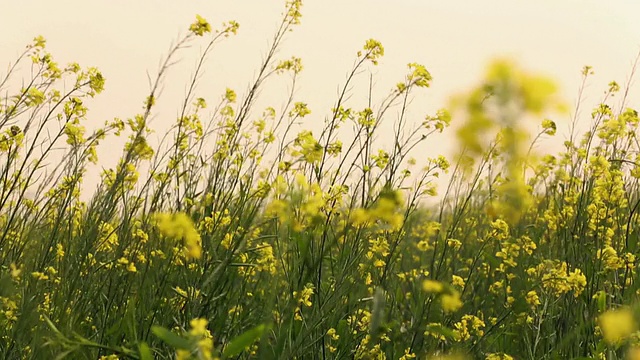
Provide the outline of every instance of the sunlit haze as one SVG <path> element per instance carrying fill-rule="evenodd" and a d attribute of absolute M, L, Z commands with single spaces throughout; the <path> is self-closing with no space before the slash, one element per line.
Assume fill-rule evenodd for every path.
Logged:
<path fill-rule="evenodd" d="M 385 48 L 385 55 L 378 66 L 369 68 L 374 80 L 373 101 L 382 99 L 405 74 L 407 62 L 417 62 L 426 66 L 434 78 L 431 88 L 415 93 L 410 115 L 417 122 L 446 104 L 450 96 L 477 84 L 488 62 L 497 57 L 510 57 L 525 69 L 553 77 L 558 83 L 567 102 L 572 105 L 576 100 L 583 65 L 592 65 L 595 71 L 585 93 L 585 107 L 589 108 L 600 100 L 608 82 L 614 79 L 624 86 L 640 47 L 639 1 L 540 1 L 520 2 L 496 0 L 478 2 L 462 1 L 307 1 L 304 5 L 302 22 L 286 40 L 279 55 L 284 59 L 293 55 L 303 58 L 304 71 L 297 85 L 296 100 L 307 102 L 312 112 L 303 125 L 315 130 L 331 109 L 359 50 L 368 38 L 379 40 Z M 99 124 L 114 117 L 127 118 L 141 111 L 142 102 L 148 91 L 147 73 L 155 74 L 172 41 L 185 33 L 198 13 L 215 27 L 228 20 L 240 22 L 239 35 L 225 39 L 212 54 L 198 88 L 198 96 L 215 100 L 228 86 L 243 95 L 265 55 L 284 8 L 284 0 L 208 1 L 118 1 L 105 2 L 67 1 L 24 1 L 3 3 L 0 15 L 0 75 L 36 35 L 45 36 L 49 50 L 60 64 L 75 61 L 81 65 L 98 67 L 106 78 L 106 89 L 90 105 L 89 119 Z M 181 54 L 179 63 L 170 69 L 151 125 L 159 135 L 173 122 L 202 46 L 203 40 Z M 277 81 L 261 93 L 260 108 L 269 105 L 279 109 L 286 99 L 287 83 Z M 354 108 L 364 107 L 370 73 L 363 73 L 356 81 L 352 92 Z M 446 132 L 429 141 L 427 152 L 431 155 L 450 152 L 453 145 L 452 136 Z M 117 158 L 116 142 L 100 149 L 102 166 L 113 166 Z M 629 104 L 640 104 L 640 89 L 635 85 L 629 96 Z M 557 120 L 560 138 L 566 133 L 569 116 Z"/>

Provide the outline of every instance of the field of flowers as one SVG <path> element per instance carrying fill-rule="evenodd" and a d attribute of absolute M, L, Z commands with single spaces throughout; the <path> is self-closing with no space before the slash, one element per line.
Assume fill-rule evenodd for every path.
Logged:
<path fill-rule="evenodd" d="M 194 92 L 198 77 L 214 45 L 236 33 L 240 25 L 231 20 L 216 30 L 200 16 L 167 55 L 144 102 L 144 111 L 125 120 L 115 119 L 90 132 L 84 127 L 90 116 L 85 102 L 103 91 L 105 79 L 98 69 L 58 64 L 46 50 L 45 38 L 38 37 L 0 79 L 0 328 L 0 359 L 488 359 L 640 359 L 640 335 L 637 324 L 640 184 L 639 112 L 626 106 L 627 89 L 611 82 L 600 105 L 590 112 L 590 119 L 578 119 L 580 103 L 570 111 L 558 97 L 554 81 L 528 73 L 508 62 L 496 61 L 478 86 L 454 98 L 448 108 L 418 120 L 405 115 L 411 98 L 433 80 L 425 66 L 415 63 L 383 102 L 366 108 L 350 108 L 347 92 L 362 70 L 375 65 L 384 54 L 383 44 L 371 39 L 356 54 L 353 68 L 320 133 L 294 130 L 293 124 L 312 113 L 305 103 L 294 100 L 295 81 L 303 68 L 300 58 L 278 59 L 275 52 L 301 18 L 301 1 L 287 1 L 282 22 L 248 92 L 241 97 L 229 88 L 219 99 L 204 99 Z M 204 40 L 204 51 L 175 124 L 157 147 L 147 142 L 160 85 L 183 47 Z M 87 169 L 99 166 L 97 147 L 116 135 L 128 138 L 115 168 L 103 170 L 99 186 L 89 201 L 80 200 Z M 593 125 L 584 135 L 572 130 L 560 154 L 535 154 L 535 142 L 556 134 L 556 123 L 541 116 L 551 112 Z M 254 108 L 265 81 L 287 75 L 292 85 L 283 110 Z M 412 150 L 441 133 L 459 141 L 460 153 L 452 159 L 416 157 Z M 382 122 L 394 122 L 394 145 L 382 148 L 378 141 Z M 33 69 L 21 88 L 7 87 L 20 66 Z M 437 189 L 435 180 L 446 175 L 451 179 L 446 187 Z M 529 118 L 540 124 L 532 137 Z M 585 66 L 584 85 L 594 71 Z"/>

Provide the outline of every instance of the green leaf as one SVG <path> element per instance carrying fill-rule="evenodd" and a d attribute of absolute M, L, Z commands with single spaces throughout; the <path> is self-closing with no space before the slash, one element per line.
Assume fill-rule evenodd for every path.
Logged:
<path fill-rule="evenodd" d="M 336 328 L 337 333 L 340 337 L 338 341 L 340 346 L 338 346 L 338 348 L 342 348 L 346 347 L 349 342 L 350 339 L 352 334 L 350 332 L 348 324 L 346 320 L 343 319 L 338 322 L 337 330 Z"/>
<path fill-rule="evenodd" d="M 138 349 L 140 354 L 140 360 L 154 360 L 154 358 L 151 350 L 148 345 L 144 342 L 142 342 L 138 345 Z"/>
<path fill-rule="evenodd" d="M 254 342 L 259 339 L 268 328 L 265 324 L 262 324 L 250 330 L 249 330 L 230 341 L 224 350 L 223 355 L 224 358 L 227 358 L 239 355 L 245 349 Z"/>
<path fill-rule="evenodd" d="M 432 333 L 443 336 L 448 339 L 452 340 L 456 338 L 454 331 L 444 326 L 440 325 L 428 325 L 427 327 L 426 325 L 426 330 Z"/>
<path fill-rule="evenodd" d="M 607 344 L 606 343 L 602 338 L 597 344 L 596 348 L 595 353 L 599 355 L 599 354 L 603 354 L 607 348 Z"/>
<path fill-rule="evenodd" d="M 60 332 L 50 319 L 46 316 L 44 316 L 44 319 L 47 324 L 53 332 L 57 334 L 62 335 Z"/>
<path fill-rule="evenodd" d="M 138 324 L 136 317 L 137 301 L 138 297 L 137 295 L 129 299 L 127 303 L 127 308 L 123 318 L 126 326 L 125 328 L 127 336 L 127 338 L 133 339 L 137 343 L 139 339 L 138 334 L 137 328 Z"/>
<path fill-rule="evenodd" d="M 68 358 L 76 349 L 74 348 L 69 350 L 68 350 L 58 354 L 54 360 L 62 360 Z"/>
<path fill-rule="evenodd" d="M 156 336 L 167 344 L 177 349 L 181 349 L 190 350 L 192 346 L 191 342 L 187 339 L 177 335 L 169 330 L 163 327 L 159 326 L 152 326 L 151 330 Z"/>

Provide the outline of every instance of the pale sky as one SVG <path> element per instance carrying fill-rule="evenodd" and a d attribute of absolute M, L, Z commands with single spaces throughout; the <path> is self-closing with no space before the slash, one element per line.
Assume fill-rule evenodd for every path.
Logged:
<path fill-rule="evenodd" d="M 450 95 L 476 85 L 490 59 L 507 56 L 516 59 L 525 69 L 551 76 L 557 80 L 568 103 L 575 103 L 583 65 L 592 65 L 596 73 L 586 93 L 588 110 L 583 117 L 588 122 L 590 109 L 602 96 L 608 82 L 614 80 L 624 85 L 640 46 L 640 0 L 535 0 L 436 1 L 420 0 L 306 0 L 302 9 L 302 22 L 287 39 L 280 53 L 282 59 L 294 55 L 302 58 L 305 69 L 298 85 L 297 100 L 308 102 L 312 113 L 307 120 L 313 129 L 328 114 L 359 50 L 367 39 L 374 38 L 382 42 L 386 53 L 378 66 L 372 69 L 375 78 L 374 99 L 381 99 L 405 76 L 407 62 L 417 62 L 426 66 L 434 78 L 431 89 L 415 93 L 412 115 L 416 122 L 446 105 Z M 148 92 L 146 72 L 154 73 L 172 41 L 185 33 L 198 13 L 216 27 L 228 19 L 240 22 L 239 33 L 220 44 L 208 63 L 198 94 L 213 103 L 227 87 L 235 88 L 242 97 L 260 64 L 281 17 L 284 0 L 123 1 L 42 1 L 3 1 L 0 10 L 0 78 L 4 75 L 8 65 L 36 35 L 44 35 L 48 49 L 61 64 L 76 61 L 82 66 L 97 66 L 106 78 L 106 90 L 90 104 L 89 120 L 101 123 L 114 117 L 127 118 L 141 111 L 142 101 Z M 152 125 L 161 133 L 175 118 L 200 47 L 207 41 L 203 39 L 181 56 L 182 61 L 170 71 Z M 286 100 L 286 81 L 263 93 L 259 111 L 267 104 L 279 108 Z M 431 156 L 452 148 L 451 136 L 442 135 L 434 137 L 427 150 Z M 640 108 L 640 86 L 637 79 L 628 105 Z M 368 74 L 356 80 L 355 92 L 367 86 Z M 116 163 L 112 146 L 106 153 L 105 164 Z M 562 138 L 569 117 L 557 120 Z M 355 96 L 353 105 L 357 110 L 365 106 Z"/>

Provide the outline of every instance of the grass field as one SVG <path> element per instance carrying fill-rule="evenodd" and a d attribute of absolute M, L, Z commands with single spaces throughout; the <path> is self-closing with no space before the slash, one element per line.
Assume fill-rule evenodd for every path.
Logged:
<path fill-rule="evenodd" d="M 7 359 L 218 359 L 640 359 L 640 334 L 637 327 L 640 180 L 639 112 L 611 105 L 612 96 L 623 105 L 627 90 L 612 81 L 599 107 L 586 112 L 592 125 L 584 135 L 572 130 L 560 154 L 535 154 L 534 143 L 556 134 L 556 123 L 541 116 L 554 111 L 564 118 L 579 113 L 580 104 L 570 110 L 557 96 L 555 83 L 503 61 L 494 62 L 478 86 L 454 98 L 449 108 L 417 120 L 404 115 L 412 95 L 430 85 L 431 76 L 425 67 L 415 62 L 385 100 L 368 108 L 351 108 L 347 91 L 363 69 L 375 65 L 385 52 L 381 43 L 369 39 L 356 55 L 354 66 L 320 133 L 293 130 L 293 124 L 312 113 L 305 103 L 294 100 L 295 80 L 302 70 L 301 59 L 278 59 L 275 52 L 301 18 L 300 1 L 290 1 L 263 64 L 248 92 L 240 97 L 231 89 L 217 99 L 202 99 L 194 90 L 203 65 L 197 67 L 179 116 L 162 143 L 152 147 L 147 140 L 160 86 L 176 57 L 187 44 L 203 42 L 202 64 L 219 41 L 231 41 L 239 25 L 231 20 L 216 30 L 200 16 L 167 55 L 144 102 L 144 111 L 125 120 L 113 119 L 91 133 L 84 128 L 90 116 L 85 102 L 103 91 L 105 79 L 98 69 L 57 64 L 39 36 L 0 80 L 3 96 L 0 107 L 0 357 Z M 87 168 L 99 167 L 96 148 L 116 135 L 127 138 L 116 168 L 103 170 L 100 184 L 89 201 L 80 200 Z M 288 77 L 292 85 L 283 109 L 255 109 L 255 102 L 264 83 L 275 77 Z M 422 158 L 411 150 L 442 133 L 459 142 L 460 153 L 452 158 Z M 382 147 L 377 142 L 382 122 L 394 122 L 394 146 Z M 21 88 L 7 87 L 20 66 L 33 69 Z M 436 189 L 435 182 L 444 175 L 451 179 L 447 187 Z M 537 119 L 537 132 L 529 135 L 530 119 Z M 594 71 L 586 66 L 583 71 L 585 85 Z M 62 156 L 63 160 L 52 167 L 51 156 Z"/>

